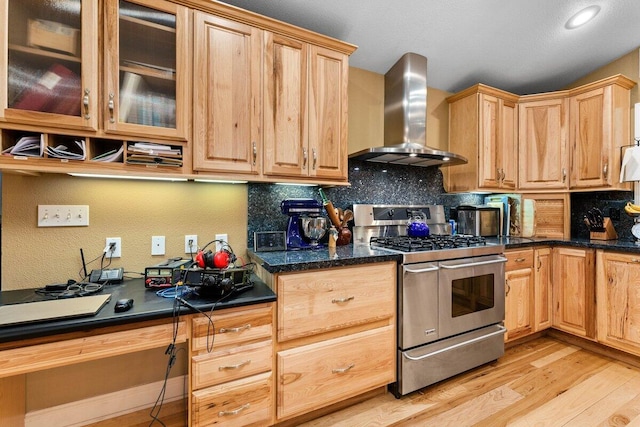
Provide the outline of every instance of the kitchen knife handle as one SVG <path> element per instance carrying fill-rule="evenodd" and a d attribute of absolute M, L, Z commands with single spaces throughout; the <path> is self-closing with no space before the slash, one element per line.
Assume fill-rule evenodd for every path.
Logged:
<path fill-rule="evenodd" d="M 324 206 L 327 213 L 332 224 L 339 230 L 341 227 L 341 223 L 334 207 L 331 201 L 326 201 L 325 203 L 324 201 Z"/>

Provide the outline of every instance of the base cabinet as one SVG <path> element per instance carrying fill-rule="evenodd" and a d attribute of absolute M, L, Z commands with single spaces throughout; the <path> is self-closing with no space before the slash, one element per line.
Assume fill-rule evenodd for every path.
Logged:
<path fill-rule="evenodd" d="M 553 317 L 553 327 L 575 335 L 594 340 L 595 336 L 596 319 L 595 314 L 596 307 L 595 296 L 595 251 L 591 249 L 556 247 L 553 251 L 553 304 L 554 308 Z"/>
<path fill-rule="evenodd" d="M 288 420 L 395 382 L 396 360 L 396 315 L 395 310 L 396 288 L 396 262 L 386 262 L 293 273 L 282 273 L 274 276 L 278 297 L 278 339 L 276 355 L 277 377 L 276 382 L 277 408 L 276 412 L 278 421 Z"/>
<path fill-rule="evenodd" d="M 505 325 L 507 329 L 505 336 L 505 341 L 509 341 L 529 334 L 533 332 L 535 302 L 534 295 L 534 286 L 533 249 L 506 251 L 507 263 L 505 269 L 505 294 L 506 298 L 505 309 Z"/>
<path fill-rule="evenodd" d="M 611 252 L 597 251 L 597 279 L 596 283 L 597 291 L 597 340 L 606 345 L 640 356 L 640 254 L 624 254 Z"/>
<path fill-rule="evenodd" d="M 552 301 L 552 250 L 549 246 L 544 248 L 536 248 L 534 251 L 534 319 L 533 332 L 537 332 L 551 327 L 553 322 Z"/>

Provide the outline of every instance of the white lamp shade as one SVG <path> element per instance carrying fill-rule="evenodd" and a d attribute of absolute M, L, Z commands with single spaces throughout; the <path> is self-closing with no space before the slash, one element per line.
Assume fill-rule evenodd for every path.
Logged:
<path fill-rule="evenodd" d="M 620 182 L 629 181 L 640 181 L 640 146 L 634 146 L 629 148 L 625 151 L 621 167 Z"/>

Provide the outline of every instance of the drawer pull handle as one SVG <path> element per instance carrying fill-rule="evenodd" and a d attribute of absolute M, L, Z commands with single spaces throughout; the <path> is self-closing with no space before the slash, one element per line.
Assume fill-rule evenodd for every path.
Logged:
<path fill-rule="evenodd" d="M 525 258 L 519 258 L 515 259 L 515 262 L 524 262 L 525 260 Z"/>
<path fill-rule="evenodd" d="M 250 403 L 247 403 L 243 405 L 237 408 L 237 409 L 225 411 L 220 411 L 218 415 L 221 417 L 224 416 L 236 415 L 248 408 L 250 407 Z"/>
<path fill-rule="evenodd" d="M 349 296 L 351 297 L 342 298 L 332 299 L 332 303 L 336 304 L 345 303 L 349 301 L 353 300 L 356 298 L 353 296 Z"/>
<path fill-rule="evenodd" d="M 247 365 L 251 362 L 250 358 L 249 360 L 244 361 L 234 365 L 219 366 L 219 371 L 239 369 Z"/>
<path fill-rule="evenodd" d="M 353 368 L 354 368 L 355 364 L 351 364 L 347 366 L 348 367 L 332 369 L 332 373 L 337 374 L 342 374 L 347 372 Z"/>
<path fill-rule="evenodd" d="M 251 324 L 246 324 L 244 325 L 239 327 L 229 328 L 220 328 L 219 331 L 221 333 L 235 333 L 250 329 L 251 328 Z"/>

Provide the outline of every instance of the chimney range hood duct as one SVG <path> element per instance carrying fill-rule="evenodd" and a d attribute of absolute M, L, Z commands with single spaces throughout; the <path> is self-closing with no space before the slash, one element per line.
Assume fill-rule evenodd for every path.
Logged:
<path fill-rule="evenodd" d="M 467 159 L 459 155 L 443 151 L 426 146 L 427 90 L 426 72 L 427 68 L 427 58 L 414 53 L 406 53 L 398 61 L 385 75 L 384 145 L 385 146 L 365 149 L 349 155 L 350 159 L 384 163 L 427 167 L 432 166 L 447 166 L 467 163 Z"/>

